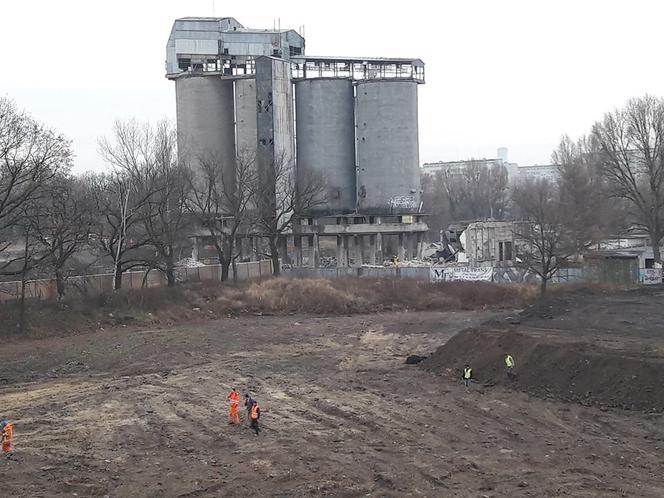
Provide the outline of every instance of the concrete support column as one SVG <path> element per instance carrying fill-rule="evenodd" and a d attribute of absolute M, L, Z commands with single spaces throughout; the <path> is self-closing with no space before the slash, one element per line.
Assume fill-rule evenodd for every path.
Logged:
<path fill-rule="evenodd" d="M 277 244 L 279 248 L 279 256 L 281 259 L 283 265 L 289 263 L 288 248 L 288 236 L 280 236 Z"/>
<path fill-rule="evenodd" d="M 362 247 L 363 239 L 361 235 L 355 235 L 353 238 L 353 254 L 355 262 L 355 266 L 360 267 L 363 265 L 363 249 Z"/>
<path fill-rule="evenodd" d="M 362 263 L 364 264 L 369 262 L 369 245 L 368 247 L 370 236 L 364 235 L 359 236 L 360 247 L 360 251 Z"/>
<path fill-rule="evenodd" d="M 239 255 L 238 260 L 239 263 L 245 255 L 245 246 L 244 242 L 245 242 L 244 238 L 241 236 L 237 236 L 236 240 L 235 241 L 235 252 Z"/>
<path fill-rule="evenodd" d="M 293 236 L 295 251 L 295 260 L 294 265 L 298 267 L 303 267 L 302 252 L 302 237 L 299 235 L 295 235 Z"/>
<path fill-rule="evenodd" d="M 416 254 L 417 259 L 421 260 L 423 257 L 424 243 L 423 241 L 424 235 L 422 232 L 418 232 L 417 235 L 417 256 Z"/>
<path fill-rule="evenodd" d="M 374 250 L 375 256 L 374 256 L 378 264 L 383 264 L 384 258 L 383 250 L 382 245 L 382 234 L 378 232 L 375 236 L 375 246 Z M 382 225 L 382 218 L 378 216 L 374 217 L 374 223 L 378 225 Z"/>
<path fill-rule="evenodd" d="M 292 265 L 296 264 L 295 263 L 295 238 L 293 235 L 289 235 L 288 237 L 287 235 L 287 245 L 288 263 Z"/>
<path fill-rule="evenodd" d="M 404 238 L 404 234 L 399 232 L 398 237 L 398 249 L 397 256 L 400 262 L 401 262 L 405 260 L 405 251 Z"/>
<path fill-rule="evenodd" d="M 382 245 L 382 235 L 383 234 L 379 233 L 375 235 L 375 257 L 378 263 L 379 264 L 383 264 L 384 258 L 383 250 Z"/>
<path fill-rule="evenodd" d="M 348 241 L 347 236 L 343 235 L 337 235 L 337 267 L 342 268 L 346 268 L 348 265 Z"/>
<path fill-rule="evenodd" d="M 349 243 L 350 243 L 348 235 L 344 235 L 343 237 L 342 235 L 343 243 L 343 251 L 344 267 L 349 267 L 350 265 L 350 254 Z"/>
<path fill-rule="evenodd" d="M 249 253 L 250 251 L 249 257 L 251 261 L 257 261 L 261 258 L 259 257 L 258 238 L 253 236 L 248 239 L 249 245 Z"/>
<path fill-rule="evenodd" d="M 318 268 L 320 265 L 320 256 L 319 235 L 315 234 L 310 236 L 309 240 L 310 248 L 311 248 L 310 255 L 310 259 L 309 264 L 315 268 Z"/>
<path fill-rule="evenodd" d="M 405 234 L 406 248 L 406 259 L 409 260 L 416 258 L 416 239 L 414 234 L 409 233 Z"/>
<path fill-rule="evenodd" d="M 375 265 L 376 263 L 376 235 L 369 235 L 368 237 L 369 245 L 368 250 L 369 260 L 369 264 L 371 265 Z"/>

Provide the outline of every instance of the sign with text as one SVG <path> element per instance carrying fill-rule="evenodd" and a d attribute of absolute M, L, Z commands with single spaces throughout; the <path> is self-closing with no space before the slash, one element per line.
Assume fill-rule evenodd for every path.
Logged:
<path fill-rule="evenodd" d="M 432 282 L 451 281 L 492 281 L 493 269 L 492 267 L 482 267 L 478 268 L 462 267 L 456 267 L 452 268 L 431 268 L 430 273 L 430 279 Z"/>

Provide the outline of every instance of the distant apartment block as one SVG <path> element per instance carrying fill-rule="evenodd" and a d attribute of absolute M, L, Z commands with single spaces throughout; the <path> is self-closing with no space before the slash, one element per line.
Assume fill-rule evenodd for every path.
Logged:
<path fill-rule="evenodd" d="M 432 176 L 440 172 L 452 176 L 462 174 L 466 167 L 474 164 L 488 167 L 503 166 L 507 169 L 509 180 L 512 183 L 525 178 L 545 178 L 549 180 L 556 180 L 558 173 L 557 167 L 553 164 L 520 166 L 516 163 L 512 163 L 508 161 L 508 150 L 505 148 L 498 148 L 497 158 L 489 158 L 473 159 L 454 161 L 440 161 L 424 164 L 421 169 L 422 176 Z"/>
<path fill-rule="evenodd" d="M 541 165 L 535 164 L 537 165 L 523 166 L 519 166 L 517 169 L 517 179 L 534 178 L 543 178 L 549 180 L 556 180 L 559 174 L 557 166 L 551 164 Z"/>

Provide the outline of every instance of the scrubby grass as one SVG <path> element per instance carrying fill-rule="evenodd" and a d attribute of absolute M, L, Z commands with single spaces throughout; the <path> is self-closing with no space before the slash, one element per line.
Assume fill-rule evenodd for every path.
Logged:
<path fill-rule="evenodd" d="M 363 297 L 373 306 L 400 309 L 425 310 L 473 309 L 485 307 L 521 307 L 534 301 L 537 297 L 537 288 L 528 284 L 500 284 L 485 282 L 456 282 L 434 283 L 423 282 L 412 279 L 395 280 L 381 279 L 345 279 L 333 281 L 335 288 L 342 289 Z"/>
<path fill-rule="evenodd" d="M 38 301 L 29 303 L 27 315 L 28 335 L 37 336 L 69 334 L 120 326 L 168 325 L 253 313 L 285 314 L 290 313 L 313 314 L 341 314 L 364 313 L 392 310 L 442 310 L 494 308 L 521 308 L 536 301 L 538 293 L 538 287 L 526 284 L 499 284 L 480 282 L 430 283 L 407 279 L 398 280 L 386 279 L 351 278 L 333 280 L 310 279 L 272 278 L 236 286 L 214 282 L 191 283 L 173 288 L 155 288 L 136 290 L 123 290 L 110 294 L 86 296 L 70 296 L 61 303 Z M 18 329 L 18 303 L 6 303 L 0 306 L 0 336 L 12 336 Z"/>

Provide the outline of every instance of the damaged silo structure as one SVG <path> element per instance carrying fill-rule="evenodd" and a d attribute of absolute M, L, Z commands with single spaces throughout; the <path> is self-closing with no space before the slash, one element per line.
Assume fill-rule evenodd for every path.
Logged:
<path fill-rule="evenodd" d="M 336 237 L 337 266 L 381 262 L 392 245 L 400 259 L 416 257 L 423 233 L 428 230 L 420 204 L 417 98 L 418 85 L 424 83 L 424 62 L 411 58 L 306 56 L 304 38 L 294 30 L 246 28 L 232 18 L 189 18 L 176 19 L 167 44 L 167 78 L 175 81 L 179 154 L 195 168 L 207 156 L 223 163 L 225 176 L 231 176 L 240 160 L 253 163 L 260 183 L 272 183 L 269 169 L 280 163 L 287 173 L 269 196 L 292 207 L 285 217 L 288 228 L 281 236 L 279 251 L 285 261 L 303 266 L 306 241 L 309 264 L 317 266 L 319 238 Z M 252 244 L 265 233 L 246 233 Z M 310 202 L 301 202 L 312 191 Z M 320 189 L 309 189 L 320 183 Z"/>

